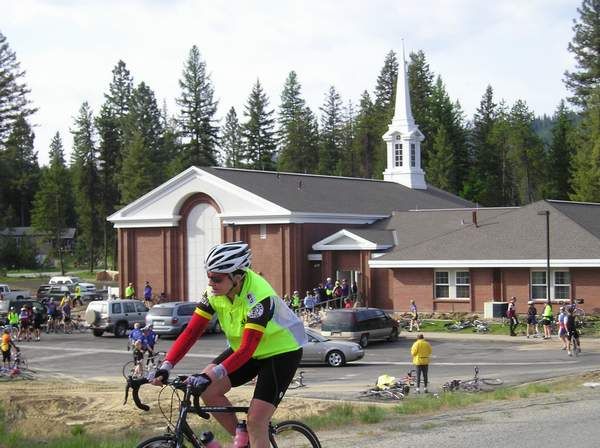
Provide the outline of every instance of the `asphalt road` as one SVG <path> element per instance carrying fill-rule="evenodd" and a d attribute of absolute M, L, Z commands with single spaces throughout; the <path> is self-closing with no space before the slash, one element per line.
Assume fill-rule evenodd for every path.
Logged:
<path fill-rule="evenodd" d="M 465 340 L 455 337 L 441 336 L 437 339 L 433 336 L 429 339 L 434 350 L 430 369 L 430 380 L 433 391 L 450 378 L 471 378 L 474 364 L 480 366 L 480 376 L 502 378 L 506 384 L 515 384 L 596 369 L 600 361 L 600 341 L 593 342 L 582 339 L 583 352 L 576 358 L 568 357 L 566 351 L 561 351 L 559 341 L 528 341 L 522 338 L 507 340 L 495 340 L 481 336 Z M 58 334 L 43 335 L 41 342 L 21 342 L 20 345 L 31 367 L 48 376 L 69 377 L 81 380 L 120 377 L 123 364 L 132 359 L 132 354 L 126 350 L 127 340 L 115 338 L 109 335 L 95 337 L 90 333 L 68 335 Z M 303 396 L 311 396 L 311 385 L 328 387 L 315 387 L 318 398 L 328 397 L 333 399 L 353 397 L 355 392 L 376 381 L 377 376 L 383 373 L 399 376 L 411 368 L 410 348 L 414 338 L 413 334 L 401 337 L 397 342 L 370 343 L 363 359 L 340 368 L 309 365 L 302 366 L 308 387 L 302 389 Z M 195 373 L 226 348 L 224 336 L 208 334 L 202 337 L 175 370 L 182 373 Z M 167 350 L 173 344 L 173 339 L 160 339 L 159 350 Z"/>

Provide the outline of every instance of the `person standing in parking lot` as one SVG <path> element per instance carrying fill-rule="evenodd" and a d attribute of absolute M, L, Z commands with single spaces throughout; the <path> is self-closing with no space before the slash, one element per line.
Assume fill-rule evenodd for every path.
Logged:
<path fill-rule="evenodd" d="M 135 297 L 135 289 L 132 282 L 130 282 L 126 288 L 125 291 L 125 298 L 128 299 L 134 299 Z"/>
<path fill-rule="evenodd" d="M 431 345 L 424 339 L 424 335 L 422 333 L 417 336 L 416 342 L 412 345 L 411 352 L 413 359 L 413 363 L 416 369 L 417 378 L 416 381 L 416 393 L 420 393 L 421 374 L 423 376 L 423 384 L 424 386 L 423 391 L 427 394 L 428 378 L 428 367 L 430 358 L 432 351 Z"/>
<path fill-rule="evenodd" d="M 509 320 L 510 336 L 516 336 L 515 330 L 518 324 L 516 312 L 516 297 L 512 297 L 508 305 L 507 312 L 507 317 Z"/>
<path fill-rule="evenodd" d="M 144 293 L 144 300 L 147 307 L 150 308 L 152 305 L 152 287 L 148 281 L 145 282 Z"/>

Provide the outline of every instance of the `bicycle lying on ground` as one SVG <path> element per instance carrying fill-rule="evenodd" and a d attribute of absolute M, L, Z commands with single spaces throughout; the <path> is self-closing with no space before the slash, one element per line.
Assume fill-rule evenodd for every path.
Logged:
<path fill-rule="evenodd" d="M 496 386 L 503 384 L 503 380 L 496 378 L 485 378 L 479 377 L 479 366 L 474 366 L 474 377 L 467 380 L 456 380 L 458 379 L 451 380 L 442 385 L 442 390 L 445 392 L 458 391 L 475 392 L 483 390 L 483 385 Z"/>
<path fill-rule="evenodd" d="M 163 413 L 168 425 L 166 434 L 148 439 L 140 443 L 136 448 L 182 448 L 189 446 L 198 448 L 206 446 L 190 427 L 187 421 L 188 414 L 192 412 L 207 420 L 210 418 L 210 413 L 248 413 L 249 407 L 221 406 L 200 406 L 199 398 L 206 387 L 194 388 L 185 383 L 187 375 L 178 375 L 167 382 L 167 387 L 173 388 L 173 395 L 177 395 L 177 391 L 183 392 L 183 397 L 179 403 L 179 410 L 175 424 Z M 304 447 L 321 448 L 321 445 L 315 433 L 306 425 L 300 422 L 290 420 L 275 424 L 269 423 L 269 437 L 272 448 Z M 125 405 L 130 389 L 132 389 L 132 397 L 137 407 L 145 411 L 149 411 L 149 406 L 141 402 L 139 396 L 139 390 L 141 386 L 149 382 L 146 378 L 136 379 L 128 378 L 125 394 Z M 171 398 L 171 406 L 173 406 L 173 398 Z M 185 444 L 186 440 L 190 445 Z"/>
<path fill-rule="evenodd" d="M 410 387 L 415 385 L 415 370 L 411 370 L 403 377 L 397 378 L 387 375 L 381 375 L 378 379 L 375 386 L 361 392 L 359 397 L 364 398 L 386 400 L 401 400 L 410 393 Z"/>

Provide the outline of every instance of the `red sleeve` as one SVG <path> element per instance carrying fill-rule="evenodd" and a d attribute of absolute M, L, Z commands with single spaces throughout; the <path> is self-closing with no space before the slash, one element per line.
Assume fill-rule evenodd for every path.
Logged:
<path fill-rule="evenodd" d="M 209 315 L 197 308 L 192 318 L 186 328 L 176 340 L 164 359 L 169 362 L 174 366 L 180 361 L 191 348 L 197 340 L 202 334 L 206 328 L 210 320 Z"/>
<path fill-rule="evenodd" d="M 234 353 L 222 362 L 222 366 L 226 369 L 227 373 L 230 374 L 242 366 L 251 358 L 259 344 L 263 335 L 263 331 L 246 327 L 243 332 L 241 345 Z"/>

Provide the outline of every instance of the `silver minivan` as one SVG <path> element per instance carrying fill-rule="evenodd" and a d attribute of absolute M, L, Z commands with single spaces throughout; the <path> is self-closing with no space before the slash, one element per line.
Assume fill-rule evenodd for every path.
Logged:
<path fill-rule="evenodd" d="M 177 336 L 183 331 L 191 319 L 198 303 L 192 302 L 167 302 L 153 306 L 146 316 L 146 325 L 152 325 L 155 332 L 160 335 L 170 335 Z M 214 333 L 220 332 L 220 327 L 215 315 L 211 321 L 206 331 Z"/>
<path fill-rule="evenodd" d="M 328 310 L 324 320 L 321 325 L 321 334 L 332 339 L 344 339 L 358 342 L 364 349 L 371 340 L 386 340 L 393 341 L 397 339 L 399 334 L 399 323 L 382 310 L 377 308 L 352 308 L 350 309 L 338 309 Z"/>

